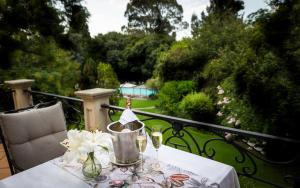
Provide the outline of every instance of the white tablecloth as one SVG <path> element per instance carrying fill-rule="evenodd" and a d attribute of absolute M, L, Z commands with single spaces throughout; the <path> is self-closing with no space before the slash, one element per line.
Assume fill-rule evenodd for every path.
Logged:
<path fill-rule="evenodd" d="M 238 177 L 235 169 L 231 166 L 215 161 L 193 154 L 169 147 L 163 145 L 159 150 L 159 160 L 163 161 L 163 162 L 171 164 L 190 171 L 194 173 L 210 179 L 210 180 L 219 184 L 221 188 L 240 188 Z M 156 152 L 153 147 L 147 147 L 146 153 L 144 154 L 155 158 Z"/>
<path fill-rule="evenodd" d="M 192 172 L 201 176 L 206 177 L 211 181 L 218 183 L 220 186 L 220 188 L 240 188 L 238 178 L 236 172 L 233 167 L 202 157 L 166 146 L 162 146 L 159 151 L 159 160 L 165 163 L 171 164 L 178 167 L 188 171 Z M 64 168 L 60 167 L 51 161 L 45 163 L 28 170 L 7 178 L 0 181 L 0 188 L 21 188 L 25 187 L 36 188 L 79 188 L 92 187 L 88 183 Z M 156 157 L 155 150 L 149 144 L 146 150 L 145 155 L 152 157 Z"/>

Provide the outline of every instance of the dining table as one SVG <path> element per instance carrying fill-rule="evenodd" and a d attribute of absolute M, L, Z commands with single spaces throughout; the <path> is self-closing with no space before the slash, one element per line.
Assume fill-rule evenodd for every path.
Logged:
<path fill-rule="evenodd" d="M 145 171 L 141 173 L 136 170 L 140 164 L 136 164 L 129 166 L 125 166 L 112 163 L 108 163 L 108 165 L 103 165 L 103 169 L 99 178 L 92 179 L 88 179 L 83 176 L 80 165 L 63 163 L 62 157 L 59 157 L 29 169 L 4 179 L 0 180 L 0 188 L 89 188 L 124 187 L 133 188 L 137 187 L 144 188 L 154 188 L 158 187 L 165 188 L 171 187 L 204 188 L 240 188 L 239 180 L 235 169 L 231 166 L 194 154 L 164 145 L 161 146 L 158 153 L 158 158 L 161 170 L 151 170 L 151 163 L 157 161 L 155 150 L 151 144 L 147 144 L 146 150 L 144 153 L 144 165 Z"/>

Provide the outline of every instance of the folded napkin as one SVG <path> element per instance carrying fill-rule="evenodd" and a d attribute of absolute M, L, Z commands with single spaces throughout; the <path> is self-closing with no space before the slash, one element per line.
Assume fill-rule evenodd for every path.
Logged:
<path fill-rule="evenodd" d="M 129 109 L 125 109 L 127 110 L 124 110 L 119 120 L 119 122 L 123 125 L 125 125 L 131 122 L 138 120 L 137 116 Z"/>

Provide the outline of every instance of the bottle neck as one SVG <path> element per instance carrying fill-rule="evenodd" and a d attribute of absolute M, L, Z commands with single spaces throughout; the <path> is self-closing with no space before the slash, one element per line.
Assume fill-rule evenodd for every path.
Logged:
<path fill-rule="evenodd" d="M 131 109 L 131 103 L 132 105 L 131 100 L 131 98 L 129 96 L 126 101 L 126 107 L 124 108 Z"/>

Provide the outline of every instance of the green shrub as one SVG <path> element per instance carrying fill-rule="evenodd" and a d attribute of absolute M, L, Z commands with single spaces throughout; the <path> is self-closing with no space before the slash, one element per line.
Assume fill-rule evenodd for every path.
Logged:
<path fill-rule="evenodd" d="M 175 115 L 179 114 L 178 106 L 183 97 L 189 93 L 193 92 L 196 88 L 194 82 L 190 81 L 171 81 L 165 83 L 159 92 L 158 97 L 159 103 L 159 107 L 163 112 L 168 114 L 171 115 Z"/>
<path fill-rule="evenodd" d="M 97 83 L 100 88 L 106 88 L 113 89 L 117 89 L 115 93 L 110 97 L 110 104 L 114 105 L 118 105 L 119 103 L 119 97 L 121 94 L 118 88 L 120 84 L 117 78 L 117 76 L 112 67 L 110 64 L 100 62 L 98 65 L 97 70 L 98 78 Z"/>
<path fill-rule="evenodd" d="M 117 78 L 117 76 L 110 64 L 100 62 L 98 65 L 97 69 L 98 79 L 98 83 L 99 87 L 106 88 L 114 88 L 112 89 L 118 88 L 120 84 Z"/>
<path fill-rule="evenodd" d="M 155 76 L 159 77 L 160 80 L 164 82 L 172 80 L 188 80 L 193 78 L 193 74 L 202 68 L 205 62 L 203 59 L 199 58 L 199 53 L 193 48 L 191 39 L 183 39 L 183 40 L 173 43 L 169 50 L 161 53 L 158 58 L 154 73 Z"/>
<path fill-rule="evenodd" d="M 152 78 L 147 80 L 145 85 L 149 88 L 155 89 L 158 90 L 161 88 L 162 82 L 157 78 Z"/>
<path fill-rule="evenodd" d="M 179 108 L 182 112 L 184 116 L 184 117 L 199 121 L 210 122 L 212 121 L 214 114 L 214 107 L 213 102 L 210 98 L 209 96 L 202 92 L 198 92 L 200 93 L 193 93 L 189 94 L 183 98 L 183 99 L 180 103 Z"/>
<path fill-rule="evenodd" d="M 88 59 L 87 58 L 82 66 L 81 70 L 80 87 L 82 89 L 88 89 L 97 87 L 96 81 L 97 79 L 97 64 L 93 59 L 89 58 Z"/>

